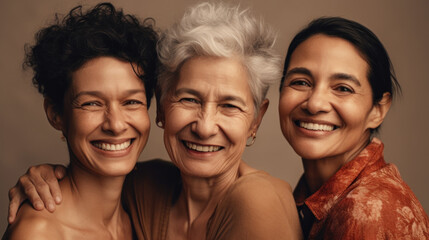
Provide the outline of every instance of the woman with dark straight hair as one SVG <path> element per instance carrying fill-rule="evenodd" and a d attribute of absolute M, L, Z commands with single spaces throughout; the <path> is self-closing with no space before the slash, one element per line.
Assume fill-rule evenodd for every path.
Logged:
<path fill-rule="evenodd" d="M 400 91 L 388 54 L 380 41 L 369 29 L 356 22 L 337 17 L 315 19 L 294 37 L 288 49 L 284 67 L 284 75 L 281 83 L 279 109 L 282 133 L 298 155 L 302 158 L 304 173 L 294 191 L 294 196 L 298 209 L 305 238 L 312 239 L 426 239 L 428 235 L 428 218 L 418 200 L 400 176 L 396 166 L 385 162 L 383 156 L 383 143 L 375 136 L 389 109 L 394 95 Z"/>

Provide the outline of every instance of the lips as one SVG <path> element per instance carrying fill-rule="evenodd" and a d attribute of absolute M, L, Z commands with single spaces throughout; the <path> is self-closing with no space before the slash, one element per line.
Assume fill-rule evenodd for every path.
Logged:
<path fill-rule="evenodd" d="M 127 149 L 131 144 L 132 142 L 131 138 L 130 140 L 128 140 L 118 144 L 113 144 L 105 142 L 99 141 L 91 142 L 92 145 L 102 150 L 107 151 L 119 151 Z"/>
<path fill-rule="evenodd" d="M 325 131 L 327 132 L 335 130 L 337 128 L 335 125 L 329 124 L 317 123 L 301 121 L 295 121 L 295 124 L 300 127 L 308 130 L 317 131 Z"/>
<path fill-rule="evenodd" d="M 224 147 L 212 145 L 200 145 L 193 143 L 185 141 L 183 141 L 184 145 L 189 149 L 199 152 L 215 152 L 220 150 Z"/>

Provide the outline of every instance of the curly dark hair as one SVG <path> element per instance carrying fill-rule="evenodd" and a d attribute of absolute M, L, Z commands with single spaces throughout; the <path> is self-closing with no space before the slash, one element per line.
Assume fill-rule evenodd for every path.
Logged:
<path fill-rule="evenodd" d="M 40 30 L 35 36 L 36 42 L 34 46 L 25 45 L 26 58 L 23 65 L 24 69 L 30 66 L 34 72 L 32 80 L 33 84 L 44 97 L 49 99 L 58 113 L 62 114 L 65 94 L 70 85 L 72 73 L 77 70 L 88 61 L 97 57 L 107 56 L 135 64 L 137 66 L 134 70 L 136 74 L 143 82 L 145 87 L 148 107 L 153 94 L 154 86 L 156 86 L 158 59 L 157 61 L 156 44 L 159 36 L 154 29 L 154 20 L 150 17 L 141 22 L 135 16 L 123 13 L 122 9 L 117 9 L 110 3 L 101 3 L 86 12 L 82 12 L 82 6 L 75 7 L 61 20 L 57 13 L 53 24 Z"/>

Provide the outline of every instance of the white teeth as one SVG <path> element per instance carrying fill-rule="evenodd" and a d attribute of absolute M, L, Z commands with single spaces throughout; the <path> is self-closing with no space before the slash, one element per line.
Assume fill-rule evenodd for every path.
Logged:
<path fill-rule="evenodd" d="M 300 122 L 300 127 L 310 130 L 321 131 L 331 131 L 335 128 L 334 127 L 333 125 L 320 124 L 314 123 Z"/>
<path fill-rule="evenodd" d="M 186 142 L 186 146 L 191 149 L 196 151 L 203 152 L 212 152 L 219 151 L 221 147 L 217 146 L 207 146 L 197 145 L 192 143 Z"/>
<path fill-rule="evenodd" d="M 97 142 L 92 144 L 96 147 L 106 151 L 116 151 L 123 150 L 129 147 L 131 143 L 131 140 L 129 140 L 125 142 L 120 144 L 115 144 L 103 143 L 99 143 Z"/>

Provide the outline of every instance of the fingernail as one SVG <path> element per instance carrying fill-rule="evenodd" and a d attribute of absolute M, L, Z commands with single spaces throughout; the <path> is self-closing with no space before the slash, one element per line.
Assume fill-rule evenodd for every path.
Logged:
<path fill-rule="evenodd" d="M 40 202 L 36 202 L 34 205 L 35 208 L 38 209 L 43 209 L 43 204 Z"/>
<path fill-rule="evenodd" d="M 55 197 L 55 202 L 58 203 L 62 202 L 61 201 L 61 198 L 58 196 Z"/>
<path fill-rule="evenodd" d="M 47 206 L 49 211 L 53 211 L 54 209 L 54 204 L 50 203 L 49 202 L 48 206 Z"/>

